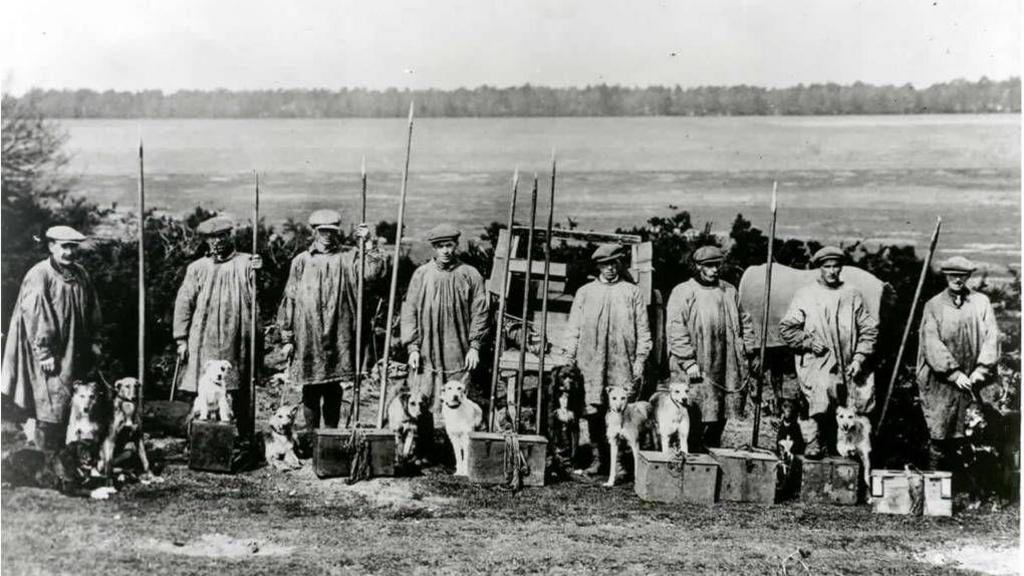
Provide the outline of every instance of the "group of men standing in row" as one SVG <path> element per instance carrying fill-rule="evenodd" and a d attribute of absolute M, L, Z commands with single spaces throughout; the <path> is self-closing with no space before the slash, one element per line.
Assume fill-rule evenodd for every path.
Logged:
<path fill-rule="evenodd" d="M 87 377 L 97 351 L 93 345 L 100 323 L 99 300 L 88 273 L 76 261 L 83 235 L 64 225 L 46 230 L 49 256 L 26 273 L 6 337 L 2 369 L 2 391 L 35 422 L 35 441 L 41 448 L 62 442 L 73 381 Z M 314 235 L 310 247 L 295 256 L 277 316 L 291 384 L 300 390 L 307 426 L 339 426 L 343 387 L 365 368 L 365 353 L 355 350 L 359 252 L 342 245 L 341 215 L 335 210 L 318 210 L 308 218 Z M 751 318 L 741 306 L 736 288 L 719 278 L 724 256 L 719 247 L 705 246 L 693 252 L 694 277 L 674 288 L 668 301 L 666 330 L 672 377 L 691 381 L 691 403 L 700 418 L 696 435 L 705 446 L 719 446 L 727 420 L 742 414 L 750 383 L 761 371 Z M 799 289 L 778 328 L 794 355 L 801 393 L 827 447 L 835 448 L 832 410 L 843 403 L 866 415 L 874 409 L 874 387 L 870 367 L 875 358 L 878 324 L 858 290 L 842 281 L 843 250 L 826 246 L 813 255 L 812 265 L 821 269 L 817 282 Z M 457 257 L 460 231 L 444 223 L 427 233 L 434 257 L 414 272 L 401 308 L 401 343 L 408 355 L 409 387 L 425 395 L 439 417 L 440 387 L 445 381 L 466 377 L 472 382 L 490 326 L 490 298 L 480 272 Z M 924 306 L 916 374 L 921 402 L 930 433 L 933 467 L 963 432 L 966 409 L 976 389 L 996 373 L 999 333 L 989 299 L 966 286 L 975 265 L 958 256 L 941 265 L 949 286 Z M 216 216 L 197 227 L 209 247 L 208 253 L 188 266 L 174 305 L 173 334 L 182 368 L 181 392 L 195 393 L 202 368 L 208 360 L 229 360 L 240 372 L 239 382 L 248 381 L 250 320 L 255 304 L 251 279 L 262 264 L 259 256 L 235 251 L 230 220 Z M 638 386 L 652 347 L 647 308 L 639 288 L 627 279 L 623 247 L 604 245 L 591 256 L 599 275 L 577 291 L 570 311 L 564 359 L 581 370 L 592 431 L 603 422 L 604 391 L 610 386 Z M 391 265 L 367 225 L 359 224 L 355 237 L 366 241 L 364 282 L 385 277 Z M 247 386 L 231 382 L 241 434 L 252 433 Z"/>

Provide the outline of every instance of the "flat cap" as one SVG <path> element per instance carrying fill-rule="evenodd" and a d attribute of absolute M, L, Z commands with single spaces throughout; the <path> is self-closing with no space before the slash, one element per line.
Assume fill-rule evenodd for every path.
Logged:
<path fill-rule="evenodd" d="M 970 274 L 976 270 L 976 265 L 966 258 L 961 256 L 953 256 L 942 263 L 940 269 L 942 273 L 953 274 Z"/>
<path fill-rule="evenodd" d="M 825 246 L 817 251 L 812 257 L 811 262 L 812 266 L 819 266 L 823 263 L 830 260 L 836 260 L 843 261 L 846 257 L 846 256 L 842 249 L 834 246 Z"/>
<path fill-rule="evenodd" d="M 711 245 L 698 248 L 693 254 L 693 259 L 696 263 L 701 264 L 720 262 L 724 260 L 724 256 L 720 248 Z"/>
<path fill-rule="evenodd" d="M 461 231 L 450 224 L 442 223 L 429 230 L 426 238 L 428 242 L 433 243 L 449 240 L 457 240 L 461 235 Z"/>
<path fill-rule="evenodd" d="M 620 259 L 624 254 L 621 245 L 613 244 L 606 244 L 598 247 L 592 254 L 591 258 L 594 263 L 602 263 L 614 261 Z"/>
<path fill-rule="evenodd" d="M 45 237 L 49 240 L 61 242 L 82 242 L 87 239 L 85 236 L 70 226 L 59 225 L 48 228 L 45 233 Z"/>
<path fill-rule="evenodd" d="M 321 209 L 315 211 L 309 216 L 308 223 L 314 229 L 324 228 L 336 230 L 340 230 L 341 220 L 341 214 L 335 210 L 327 209 Z"/>
<path fill-rule="evenodd" d="M 209 236 L 231 231 L 234 226 L 231 220 L 222 216 L 216 216 L 200 223 L 196 229 L 197 233 Z"/>

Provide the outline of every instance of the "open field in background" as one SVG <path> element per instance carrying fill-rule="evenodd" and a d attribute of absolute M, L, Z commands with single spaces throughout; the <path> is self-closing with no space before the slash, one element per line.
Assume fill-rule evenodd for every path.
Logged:
<path fill-rule="evenodd" d="M 423 119 L 415 124 L 408 215 L 409 233 L 414 239 L 441 220 L 452 220 L 474 239 L 488 223 L 505 219 L 509 175 L 517 162 L 526 178 L 539 171 L 542 189 L 547 186 L 550 150 L 557 147 L 560 162 L 556 219 L 572 218 L 584 229 L 608 230 L 642 224 L 649 217 L 670 214 L 669 204 L 691 211 L 697 225 L 711 221 L 716 232 L 725 233 L 738 212 L 763 229 L 767 224 L 767 200 L 773 178 L 780 180 L 779 236 L 842 242 L 909 243 L 924 249 L 937 215 L 945 218 L 939 258 L 960 254 L 995 265 L 994 276 L 1020 260 L 1020 115 L 975 116 L 675 118 Z M 404 141 L 403 119 L 355 120 L 64 120 L 70 136 L 71 172 L 79 176 L 77 190 L 96 202 L 134 205 L 139 127 L 146 142 L 147 202 L 175 213 L 200 205 L 248 217 L 253 168 L 261 171 L 263 213 L 270 222 L 304 217 L 313 209 L 337 204 L 350 213 L 357 209 L 359 164 L 365 154 L 369 172 L 369 220 L 395 219 Z M 545 214 L 546 198 L 542 193 L 539 210 Z"/>

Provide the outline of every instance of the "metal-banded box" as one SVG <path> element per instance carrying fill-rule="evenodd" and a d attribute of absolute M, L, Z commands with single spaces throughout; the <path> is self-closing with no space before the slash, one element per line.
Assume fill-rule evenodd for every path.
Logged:
<path fill-rule="evenodd" d="M 927 471 L 922 473 L 924 481 L 924 500 L 923 511 L 925 516 L 952 516 L 952 473 L 942 471 Z"/>
<path fill-rule="evenodd" d="M 369 473 L 371 477 L 393 476 L 395 468 L 395 437 L 392 431 L 384 429 L 357 429 L 358 434 L 354 441 L 352 429 L 321 429 L 316 430 L 313 442 L 313 465 L 315 474 L 321 478 L 350 476 L 352 463 L 358 448 L 358 436 L 362 437 L 368 443 L 369 465 Z"/>
<path fill-rule="evenodd" d="M 710 456 L 702 454 L 666 455 L 659 451 L 639 451 L 635 475 L 634 490 L 641 500 L 670 503 L 678 503 L 685 502 L 701 504 L 714 504 L 717 500 L 717 493 L 719 473 L 719 464 Z"/>
<path fill-rule="evenodd" d="M 799 486 L 799 497 L 801 502 L 810 503 L 845 505 L 854 505 L 858 503 L 860 471 L 859 463 L 851 459 L 836 457 L 828 457 L 817 460 L 809 459 L 802 455 L 797 455 L 793 463 L 793 473 Z"/>
<path fill-rule="evenodd" d="M 471 432 L 467 460 L 468 477 L 473 482 L 483 484 L 502 484 L 508 481 L 506 466 L 506 435 L 501 433 L 479 432 Z M 519 449 L 528 464 L 528 472 L 522 478 L 523 486 L 544 486 L 545 476 L 547 439 L 538 435 L 517 435 Z"/>
<path fill-rule="evenodd" d="M 236 472 L 239 459 L 236 456 L 237 429 L 234 423 L 215 421 L 192 421 L 189 426 L 189 468 L 195 470 L 227 473 Z"/>
<path fill-rule="evenodd" d="M 751 451 L 722 448 L 713 448 L 709 450 L 721 469 L 721 480 L 719 488 L 719 500 L 724 501 L 771 504 L 775 501 L 776 493 L 778 458 L 769 452 Z"/>
<path fill-rule="evenodd" d="M 924 495 L 923 476 L 916 472 L 900 470 L 891 470 L 877 469 L 870 472 L 871 483 L 870 490 L 873 513 L 907 515 L 919 515 L 923 514 Z"/>

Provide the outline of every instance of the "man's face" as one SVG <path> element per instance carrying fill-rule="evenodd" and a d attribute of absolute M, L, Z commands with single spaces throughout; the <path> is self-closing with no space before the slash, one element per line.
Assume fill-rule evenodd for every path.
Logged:
<path fill-rule="evenodd" d="M 207 242 L 212 253 L 219 255 L 224 255 L 231 251 L 232 245 L 230 233 L 228 230 L 217 234 L 211 235 L 207 237 Z"/>
<path fill-rule="evenodd" d="M 615 280 L 618 276 L 618 261 L 612 261 L 610 262 L 606 262 L 598 263 L 598 268 L 601 278 L 608 281 Z"/>
<path fill-rule="evenodd" d="M 331 228 L 317 228 L 315 231 L 315 242 L 320 249 L 327 250 L 333 250 L 340 242 L 340 236 L 338 231 Z"/>
<path fill-rule="evenodd" d="M 435 242 L 432 244 L 434 251 L 434 257 L 437 262 L 444 265 L 452 262 L 454 258 L 457 245 L 457 241 L 451 239 Z"/>
<path fill-rule="evenodd" d="M 839 284 L 842 267 L 838 260 L 827 260 L 821 265 L 820 270 L 821 278 L 824 283 L 829 286 L 835 286 Z"/>
<path fill-rule="evenodd" d="M 966 290 L 966 284 L 971 274 L 961 273 L 946 273 L 945 276 L 949 290 L 955 293 L 960 293 Z"/>
<path fill-rule="evenodd" d="M 721 262 L 705 262 L 707 263 L 698 264 L 698 271 L 702 280 L 707 283 L 713 283 L 717 281 L 719 277 Z"/>
<path fill-rule="evenodd" d="M 59 265 L 69 265 L 77 261 L 79 249 L 79 243 L 75 242 L 69 242 L 55 241 L 51 240 L 48 245 L 50 253 L 54 261 Z"/>

